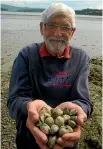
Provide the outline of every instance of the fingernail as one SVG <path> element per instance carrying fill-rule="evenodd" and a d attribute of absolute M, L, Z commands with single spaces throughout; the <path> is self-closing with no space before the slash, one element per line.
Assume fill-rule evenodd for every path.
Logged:
<path fill-rule="evenodd" d="M 44 137 L 43 139 L 44 143 L 47 143 L 48 140 L 47 137 Z"/>
<path fill-rule="evenodd" d="M 83 118 L 80 118 L 79 121 L 81 125 L 82 125 L 84 121 Z"/>
<path fill-rule="evenodd" d="M 81 122 L 83 122 L 83 118 L 82 117 L 80 118 Z"/>

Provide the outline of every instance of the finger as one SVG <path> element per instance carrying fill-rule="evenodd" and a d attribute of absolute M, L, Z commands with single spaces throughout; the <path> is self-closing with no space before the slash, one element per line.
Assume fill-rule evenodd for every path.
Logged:
<path fill-rule="evenodd" d="M 68 147 L 72 148 L 74 145 L 74 141 L 65 141 L 63 147 Z"/>
<path fill-rule="evenodd" d="M 57 143 L 53 148 L 54 149 L 63 149 L 63 147 L 58 145 Z"/>
<path fill-rule="evenodd" d="M 73 147 L 74 145 L 74 141 L 64 141 L 61 137 L 59 138 L 58 138 L 57 142 L 60 146 L 64 148 L 65 147 Z"/>
<path fill-rule="evenodd" d="M 44 143 L 47 143 L 47 136 L 35 126 L 34 126 L 32 131 L 33 135 L 34 136 L 40 140 Z"/>
<path fill-rule="evenodd" d="M 41 149 L 50 149 L 42 142 L 40 141 L 42 140 L 40 140 L 35 137 L 36 142 L 39 146 Z"/>
<path fill-rule="evenodd" d="M 77 128 L 75 128 L 73 133 L 67 133 L 62 136 L 62 139 L 65 140 L 70 140 L 75 141 L 79 140 L 81 135 L 81 130 L 79 125 Z"/>
<path fill-rule="evenodd" d="M 62 109 L 64 109 L 66 107 L 70 110 L 74 108 L 78 111 L 80 107 L 78 105 L 71 102 L 65 102 L 63 105 L 63 103 L 58 106 L 59 107 Z"/>
<path fill-rule="evenodd" d="M 28 118 L 26 124 L 26 125 L 29 129 L 34 137 L 38 138 L 39 139 L 45 143 L 47 142 L 47 136 L 35 126 L 32 122 L 32 120 L 31 122 Z"/>
<path fill-rule="evenodd" d="M 78 116 L 77 122 L 81 127 L 83 124 L 87 119 L 87 115 L 84 113 L 79 113 Z"/>
<path fill-rule="evenodd" d="M 30 131 L 32 131 L 32 129 L 34 126 L 34 124 L 28 116 L 26 123 L 26 127 L 29 128 Z"/>
<path fill-rule="evenodd" d="M 60 136 L 57 140 L 57 143 L 62 146 L 63 146 L 65 142 L 64 141 Z"/>

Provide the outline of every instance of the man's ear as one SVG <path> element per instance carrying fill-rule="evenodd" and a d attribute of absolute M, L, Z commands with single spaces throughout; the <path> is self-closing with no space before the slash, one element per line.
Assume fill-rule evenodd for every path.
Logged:
<path fill-rule="evenodd" d="M 71 33 L 70 35 L 70 39 L 71 39 L 76 29 L 77 28 L 74 28 Z"/>
<path fill-rule="evenodd" d="M 73 30 L 71 35 L 72 37 L 74 33 L 76 29 L 76 28 L 73 28 Z"/>
<path fill-rule="evenodd" d="M 42 36 L 43 34 L 43 23 L 41 21 L 40 26 L 40 30 Z"/>

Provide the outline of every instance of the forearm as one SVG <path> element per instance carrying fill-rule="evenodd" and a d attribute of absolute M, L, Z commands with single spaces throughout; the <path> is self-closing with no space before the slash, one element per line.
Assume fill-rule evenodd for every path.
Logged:
<path fill-rule="evenodd" d="M 28 57 L 26 52 L 25 49 L 21 51 L 20 52 L 15 60 L 13 64 L 11 73 L 10 84 L 8 94 L 7 104 L 9 111 L 11 117 L 16 120 L 19 119 L 20 115 L 22 115 L 26 117 L 27 115 L 26 105 L 27 103 L 28 102 L 32 100 L 34 96 L 32 93 L 32 87 L 31 82 L 29 77 L 28 66 Z"/>
<path fill-rule="evenodd" d="M 93 110 L 92 105 L 89 101 L 90 100 L 86 101 L 82 101 L 79 99 L 72 101 L 72 103 L 79 105 L 83 110 L 86 114 L 87 116 L 88 119 L 91 115 L 92 111 Z"/>
<path fill-rule="evenodd" d="M 7 104 L 9 111 L 11 117 L 16 120 L 22 115 L 23 116 L 26 118 L 27 116 L 27 103 L 33 100 L 31 99 L 33 98 L 26 97 L 22 97 L 10 98 L 9 96 Z"/>
<path fill-rule="evenodd" d="M 89 68 L 89 62 L 87 61 L 83 66 L 78 74 L 77 78 L 76 79 L 72 88 L 71 95 L 70 99 L 72 100 L 70 101 L 80 106 L 87 115 L 88 119 L 89 118 L 91 114 L 93 109 L 92 105 L 90 101 L 89 88 L 88 82 Z"/>

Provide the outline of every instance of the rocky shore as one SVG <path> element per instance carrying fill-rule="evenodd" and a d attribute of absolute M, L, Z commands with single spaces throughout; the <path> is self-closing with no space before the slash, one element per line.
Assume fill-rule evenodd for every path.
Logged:
<path fill-rule="evenodd" d="M 84 125 L 82 131 L 82 137 L 79 142 L 78 147 L 79 145 L 79 149 L 102 149 L 102 60 L 98 58 L 99 59 L 91 59 L 90 63 L 90 67 L 89 84 L 91 101 L 93 105 L 93 112 L 91 117 Z M 8 72 L 2 72 L 1 75 L 1 94 L 2 98 L 1 103 L 1 149 L 16 149 L 15 140 L 15 135 L 16 131 L 15 126 L 15 121 L 10 118 L 8 113 L 7 106 L 7 95 L 9 84 L 9 82 L 11 70 L 10 68 Z"/>

